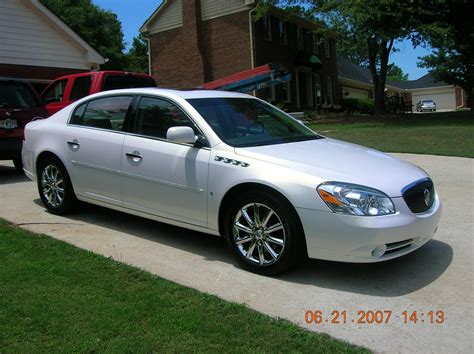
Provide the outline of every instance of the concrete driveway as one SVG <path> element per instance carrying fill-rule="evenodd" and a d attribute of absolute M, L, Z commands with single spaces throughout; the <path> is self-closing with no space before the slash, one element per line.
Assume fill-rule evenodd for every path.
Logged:
<path fill-rule="evenodd" d="M 58 217 L 47 213 L 39 200 L 35 184 L 16 174 L 11 164 L 0 161 L 0 216 L 27 229 L 46 234 L 77 246 L 135 266 L 170 280 L 220 297 L 229 301 L 244 303 L 254 309 L 272 316 L 284 318 L 315 331 L 325 332 L 335 337 L 382 352 L 473 352 L 473 281 L 474 159 L 420 155 L 396 154 L 401 158 L 422 166 L 433 178 L 445 207 L 438 232 L 433 240 L 412 254 L 395 260 L 377 264 L 349 264 L 310 260 L 297 270 L 283 276 L 270 278 L 254 275 L 240 269 L 220 238 L 198 233 L 85 204 L 80 211 L 69 217 Z M 347 311 L 347 324 L 305 324 L 306 310 L 322 310 L 325 319 L 330 317 L 332 311 Z M 365 311 L 372 310 L 393 311 L 388 324 L 356 324 L 359 310 Z M 424 322 L 404 324 L 402 312 L 415 310 L 423 314 Z M 447 320 L 442 324 L 431 324 L 427 315 L 429 311 L 444 311 Z"/>

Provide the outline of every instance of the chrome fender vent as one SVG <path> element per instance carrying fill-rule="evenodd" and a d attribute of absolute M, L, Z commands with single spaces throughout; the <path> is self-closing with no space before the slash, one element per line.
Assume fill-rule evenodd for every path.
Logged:
<path fill-rule="evenodd" d="M 248 167 L 249 165 L 248 163 L 232 159 L 227 158 L 220 156 L 216 156 L 214 160 L 217 161 L 222 162 L 226 164 L 230 164 L 243 167 Z"/>

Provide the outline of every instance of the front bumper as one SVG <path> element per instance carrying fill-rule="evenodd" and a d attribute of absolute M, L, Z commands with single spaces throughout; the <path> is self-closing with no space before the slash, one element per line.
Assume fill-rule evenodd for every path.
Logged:
<path fill-rule="evenodd" d="M 298 208 L 297 209 L 305 232 L 308 254 L 309 258 L 337 261 L 360 263 L 378 262 L 395 258 L 411 252 L 428 242 L 434 235 L 437 229 L 441 213 L 441 205 L 437 194 L 435 200 L 430 209 L 423 213 L 415 214 L 410 211 L 403 198 L 391 198 L 397 211 L 394 215 L 368 217 L 364 216 L 355 216 Z M 383 248 L 388 247 L 388 251 L 382 254 L 374 250 Z"/>

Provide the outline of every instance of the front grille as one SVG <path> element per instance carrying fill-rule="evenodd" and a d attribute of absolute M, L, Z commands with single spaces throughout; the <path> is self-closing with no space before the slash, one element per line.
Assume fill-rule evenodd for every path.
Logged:
<path fill-rule="evenodd" d="M 435 197 L 435 192 L 433 182 L 429 179 L 425 179 L 414 184 L 413 186 L 409 186 L 403 191 L 402 195 L 404 199 L 410 210 L 414 213 L 420 213 L 425 211 L 429 209 L 433 204 Z"/>
<path fill-rule="evenodd" d="M 385 244 L 387 248 L 384 254 L 389 254 L 391 253 L 400 251 L 411 246 L 411 245 L 414 241 L 413 239 L 409 239 L 403 241 Z"/>

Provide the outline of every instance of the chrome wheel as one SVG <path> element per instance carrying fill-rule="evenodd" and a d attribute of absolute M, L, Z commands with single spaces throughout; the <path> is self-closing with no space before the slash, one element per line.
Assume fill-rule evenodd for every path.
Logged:
<path fill-rule="evenodd" d="M 274 210 L 265 204 L 257 203 L 251 203 L 242 207 L 238 212 L 234 220 L 233 227 L 233 234 L 235 245 L 242 256 L 249 262 L 262 266 L 270 265 L 276 262 L 282 255 L 285 247 L 286 238 L 285 229 L 280 218 Z"/>
<path fill-rule="evenodd" d="M 41 176 L 41 188 L 42 194 L 47 203 L 54 208 L 59 208 L 62 204 L 64 200 L 64 179 L 58 167 L 54 165 L 47 165 L 43 170 Z"/>

